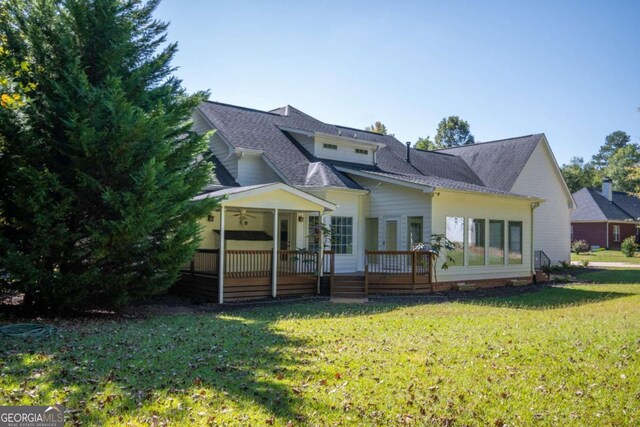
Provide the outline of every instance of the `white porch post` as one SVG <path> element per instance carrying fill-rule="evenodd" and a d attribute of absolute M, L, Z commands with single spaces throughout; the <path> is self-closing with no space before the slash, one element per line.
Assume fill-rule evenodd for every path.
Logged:
<path fill-rule="evenodd" d="M 317 269 L 318 271 L 317 290 L 317 294 L 320 294 L 321 288 L 321 282 L 323 274 L 324 258 L 323 260 L 324 254 L 324 237 L 322 233 L 322 212 L 318 210 L 318 226 L 320 227 L 319 234 L 318 248 L 319 254 L 319 264 Z"/>
<path fill-rule="evenodd" d="M 272 267 L 272 296 L 275 298 L 277 295 L 277 284 L 278 262 L 278 253 L 279 229 L 278 212 L 278 208 L 274 208 L 273 237 L 273 244 Z"/>
<path fill-rule="evenodd" d="M 219 302 L 221 305 L 224 301 L 224 287 L 225 265 L 225 211 L 224 206 L 221 206 L 220 215 L 220 245 L 219 252 L 218 281 L 219 290 L 218 294 Z"/>

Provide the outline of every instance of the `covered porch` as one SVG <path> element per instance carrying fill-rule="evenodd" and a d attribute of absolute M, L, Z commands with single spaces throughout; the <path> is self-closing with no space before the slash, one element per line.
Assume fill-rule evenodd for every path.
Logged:
<path fill-rule="evenodd" d="M 201 245 L 194 257 L 182 270 L 181 278 L 174 288 L 180 294 L 203 300 L 220 303 L 263 298 L 311 295 L 319 293 L 323 254 L 321 236 L 309 234 L 309 218 L 320 218 L 335 209 L 335 205 L 322 199 L 281 183 L 229 188 L 205 194 L 198 197 L 224 197 L 219 209 L 201 220 Z"/>

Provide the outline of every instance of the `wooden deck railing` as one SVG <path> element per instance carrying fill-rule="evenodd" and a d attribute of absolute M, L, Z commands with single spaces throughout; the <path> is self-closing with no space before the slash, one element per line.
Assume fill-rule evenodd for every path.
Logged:
<path fill-rule="evenodd" d="M 433 266 L 433 253 L 424 251 L 366 251 L 365 252 L 365 292 L 368 293 L 370 283 L 374 283 L 379 284 L 384 283 L 389 284 L 384 286 L 385 289 L 393 287 L 393 281 L 388 279 L 392 276 L 400 276 L 405 278 L 397 279 L 398 283 L 405 282 L 411 285 L 411 291 L 415 292 L 418 283 L 424 284 L 426 283 L 431 284 L 431 291 L 434 291 L 433 284 L 431 278 L 431 273 Z"/>
<path fill-rule="evenodd" d="M 225 277 L 236 278 L 270 277 L 272 269 L 272 258 L 273 252 L 270 250 L 225 250 Z"/>
<path fill-rule="evenodd" d="M 319 253 L 314 251 L 294 250 L 279 250 L 278 267 L 278 276 L 284 276 L 307 275 L 318 275 L 319 257 Z"/>
<path fill-rule="evenodd" d="M 335 266 L 335 252 L 332 250 L 323 250 L 323 275 L 329 277 L 329 291 L 332 295 L 334 286 Z"/>
<path fill-rule="evenodd" d="M 194 255 L 194 258 L 189 262 L 182 266 L 181 271 L 209 275 L 218 275 L 219 255 L 219 250 L 215 249 L 198 249 Z"/>

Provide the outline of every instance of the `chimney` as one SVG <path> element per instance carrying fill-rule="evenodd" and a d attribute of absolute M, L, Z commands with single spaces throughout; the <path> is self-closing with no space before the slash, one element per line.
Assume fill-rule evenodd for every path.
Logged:
<path fill-rule="evenodd" d="M 410 151 L 411 147 L 410 149 L 411 142 L 406 142 L 407 149 L 406 156 L 406 161 L 410 164 L 411 164 Z"/>
<path fill-rule="evenodd" d="M 612 186 L 612 182 L 610 178 L 609 177 L 605 177 L 602 182 L 602 191 L 601 189 L 602 195 L 606 197 L 608 201 L 612 202 L 612 191 L 613 193 Z"/>

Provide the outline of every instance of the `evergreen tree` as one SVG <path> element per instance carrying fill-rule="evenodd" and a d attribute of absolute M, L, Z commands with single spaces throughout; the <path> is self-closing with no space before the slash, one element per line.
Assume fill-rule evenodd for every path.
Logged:
<path fill-rule="evenodd" d="M 0 42 L 7 59 L 0 62 L 0 82 L 6 86 L 33 88 L 23 105 L 0 107 L 0 132 L 3 142 L 0 155 L 0 265 L 5 267 L 8 285 L 25 293 L 25 305 L 31 309 L 59 311 L 93 302 L 115 305 L 168 288 L 177 277 L 180 266 L 189 259 L 198 244 L 198 219 L 215 207 L 216 201 L 190 202 L 210 179 L 211 170 L 203 155 L 207 148 L 206 138 L 190 132 L 190 114 L 207 94 L 188 95 L 174 76 L 171 61 L 178 47 L 165 42 L 167 25 L 152 18 L 159 1 L 123 0 L 6 0 L 0 7 Z"/>
<path fill-rule="evenodd" d="M 613 132 L 605 137 L 605 143 L 600 148 L 598 153 L 593 156 L 592 161 L 593 164 L 600 169 L 606 168 L 610 159 L 615 153 L 615 152 L 624 147 L 629 143 L 631 138 L 625 131 L 617 131 Z"/>

